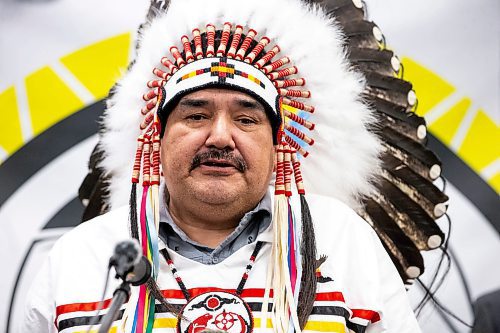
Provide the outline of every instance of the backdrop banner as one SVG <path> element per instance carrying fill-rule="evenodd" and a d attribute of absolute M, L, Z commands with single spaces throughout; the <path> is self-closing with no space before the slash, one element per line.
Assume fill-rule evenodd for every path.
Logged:
<path fill-rule="evenodd" d="M 61 235 L 80 223 L 83 207 L 77 198 L 78 188 L 87 172 L 88 158 L 97 141 L 98 121 L 104 109 L 104 101 L 111 86 L 121 77 L 134 54 L 134 41 L 137 28 L 145 18 L 149 4 L 148 0 L 85 0 L 34 0 L 30 1 L 0 0 L 0 181 L 0 261 L 4 267 L 0 282 L 0 331 L 14 332 L 22 316 L 26 292 L 52 245 Z M 498 257 L 500 253 L 500 133 L 499 129 L 500 53 L 500 3 L 495 0 L 464 1 L 368 0 L 366 5 L 369 16 L 384 33 L 388 47 L 397 53 L 404 67 L 404 78 L 412 82 L 419 100 L 417 113 L 426 118 L 429 134 L 429 145 L 441 158 L 447 183 L 446 192 L 450 199 L 451 236 L 449 246 L 452 257 L 451 270 L 435 297 L 447 308 L 468 324 L 473 324 L 472 302 L 482 295 L 500 289 Z M 418 316 L 423 332 L 469 332 L 468 328 L 429 303 Z M 441 254 L 439 250 L 424 254 L 427 265 L 422 281 L 429 284 L 433 277 Z M 425 292 L 416 282 L 409 291 L 413 306 L 417 306 Z M 444 217 L 438 221 L 444 231 L 450 230 L 448 220 Z M 445 186 L 439 181 L 437 187 Z"/>

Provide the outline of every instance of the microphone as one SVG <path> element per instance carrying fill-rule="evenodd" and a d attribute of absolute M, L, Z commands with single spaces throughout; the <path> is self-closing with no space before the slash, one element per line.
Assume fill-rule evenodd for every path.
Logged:
<path fill-rule="evenodd" d="M 152 267 L 149 260 L 145 256 L 141 256 L 139 261 L 134 267 L 132 271 L 126 276 L 126 281 L 130 282 L 134 286 L 138 286 L 143 284 L 147 282 L 151 275 L 152 271 Z"/>
<path fill-rule="evenodd" d="M 114 252 L 109 261 L 109 267 L 115 266 L 116 276 L 121 278 L 125 281 L 130 283 L 135 286 L 145 283 L 151 275 L 152 268 L 148 259 L 141 255 L 141 248 L 138 241 L 135 239 L 130 239 L 118 243 L 115 247 Z"/>

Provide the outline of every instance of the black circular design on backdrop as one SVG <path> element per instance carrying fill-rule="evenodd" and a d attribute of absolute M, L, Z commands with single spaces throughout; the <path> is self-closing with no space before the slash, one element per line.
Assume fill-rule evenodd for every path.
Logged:
<path fill-rule="evenodd" d="M 433 151 L 441 159 L 443 167 L 443 176 L 456 187 L 469 201 L 473 203 L 486 218 L 500 235 L 500 213 L 498 196 L 494 189 L 477 174 L 461 159 L 456 155 L 446 146 L 433 136 L 429 134 L 428 139 L 428 148 Z"/>
<path fill-rule="evenodd" d="M 7 199 L 26 181 L 42 168 L 63 153 L 82 141 L 98 132 L 98 122 L 105 108 L 104 101 L 99 101 L 86 107 L 64 119 L 32 139 L 0 165 L 0 182 L 1 186 L 0 197 L 0 207 L 4 204 Z"/>
<path fill-rule="evenodd" d="M 72 200 L 65 204 L 46 224 L 43 229 L 60 228 L 74 227 L 81 223 L 81 219 L 84 209 L 84 207 L 78 197 L 74 197 Z"/>

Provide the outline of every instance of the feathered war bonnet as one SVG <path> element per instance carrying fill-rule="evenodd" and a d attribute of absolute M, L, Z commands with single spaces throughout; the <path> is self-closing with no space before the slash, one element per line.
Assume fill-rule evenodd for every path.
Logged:
<path fill-rule="evenodd" d="M 108 187 L 108 204 L 111 208 L 123 205 L 130 190 L 130 176 L 132 171 L 132 191 L 129 199 L 132 236 L 140 240 L 144 253 L 153 263 L 153 279 L 157 274 L 159 265 L 157 235 L 159 219 L 160 140 L 170 108 L 181 97 L 189 92 L 206 87 L 224 87 L 245 92 L 257 99 L 265 106 L 274 124 L 275 144 L 278 144 L 273 218 L 274 238 L 271 260 L 273 275 L 269 287 L 274 289 L 273 324 L 276 331 L 283 332 L 292 327 L 299 332 L 304 326 L 314 301 L 316 285 L 315 270 L 316 255 L 313 226 L 304 192 L 334 197 L 365 214 L 364 203 L 365 197 L 380 198 L 381 189 L 374 186 L 371 181 L 381 173 L 379 155 L 389 149 L 373 132 L 376 121 L 371 109 L 360 98 L 366 89 L 364 77 L 350 68 L 344 46 L 346 41 L 337 24 L 322 8 L 299 0 L 247 1 L 233 0 L 172 0 L 167 10 L 157 14 L 144 28 L 138 43 L 137 55 L 129 71 L 119 83 L 105 113 L 100 145 L 105 157 L 98 164 L 112 179 Z M 143 286 L 135 300 L 137 308 L 128 310 L 128 322 L 147 330 L 153 321 L 141 320 L 154 314 L 154 302 L 155 284 L 150 281 L 147 288 Z M 292 193 L 300 196 L 302 217 L 296 219 L 290 207 Z M 402 275 L 413 267 L 403 255 Z M 137 186 L 140 182 L 142 191 L 137 199 Z M 430 235 L 420 237 L 428 244 Z M 433 247 L 441 245 L 441 239 Z"/>

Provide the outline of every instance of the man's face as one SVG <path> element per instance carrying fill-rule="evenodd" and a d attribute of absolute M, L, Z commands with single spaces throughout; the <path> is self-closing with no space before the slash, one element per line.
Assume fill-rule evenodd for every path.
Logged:
<path fill-rule="evenodd" d="M 274 151 L 271 124 L 262 105 L 255 99 L 241 92 L 223 89 L 210 88 L 191 93 L 183 97 L 169 115 L 161 145 L 162 164 L 164 176 L 171 200 L 188 200 L 213 205 L 241 205 L 253 208 L 264 195 L 272 175 Z"/>

